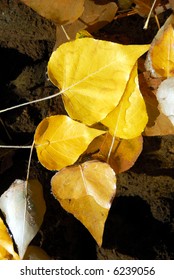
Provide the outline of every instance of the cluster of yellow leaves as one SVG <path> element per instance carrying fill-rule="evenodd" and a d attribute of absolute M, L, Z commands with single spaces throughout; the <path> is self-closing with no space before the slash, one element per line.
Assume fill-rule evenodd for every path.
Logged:
<path fill-rule="evenodd" d="M 153 132 L 159 126 L 155 117 L 162 114 L 152 109 L 158 104 L 156 97 L 151 96 L 144 86 L 144 80 L 138 76 L 137 65 L 138 58 L 148 51 L 150 45 L 125 45 L 88 38 L 82 38 L 60 45 L 65 40 L 57 41 L 56 46 L 61 45 L 51 55 L 48 65 L 48 74 L 51 81 L 59 88 L 68 116 L 58 115 L 46 118 L 38 125 L 34 137 L 34 142 L 39 160 L 47 169 L 59 171 L 51 179 L 52 192 L 65 210 L 71 213 L 84 224 L 101 247 L 104 227 L 112 201 L 116 193 L 116 175 L 130 168 L 135 162 L 142 150 L 142 133 L 146 127 L 145 132 L 147 136 L 148 125 L 153 126 Z M 44 0 L 20 0 L 43 16 L 55 22 L 57 26 L 57 32 L 58 38 L 62 30 L 67 37 L 66 30 L 74 40 L 76 32 L 82 29 L 94 30 L 96 25 L 101 28 L 103 20 L 108 21 L 112 20 L 117 9 L 116 4 L 110 1 L 79 0 L 52 1 Z M 149 49 L 146 65 L 147 69 L 154 75 L 166 78 L 174 75 L 174 61 L 173 40 L 174 36 L 173 19 L 162 28 Z M 14 250 L 3 224 L 2 229 L 8 240 L 8 244 L 0 241 L 0 247 L 2 258 L 18 258 Z M 142 10 L 149 10 L 152 0 L 145 4 L 141 1 L 132 1 Z M 21 252 L 19 247 L 19 254 L 22 258 L 28 245 L 28 240 Z M 26 225 L 27 218 L 25 215 L 24 223 L 27 231 L 28 225 Z M 139 88 L 139 81 L 143 93 L 143 97 Z"/>
<path fill-rule="evenodd" d="M 148 121 L 145 104 L 139 89 L 137 69 L 137 59 L 148 50 L 149 45 L 127 46 L 90 38 L 82 38 L 63 44 L 52 53 L 48 65 L 48 74 L 50 79 L 59 89 L 67 112 L 69 116 L 61 115 L 52 116 L 44 119 L 38 126 L 35 133 L 34 140 L 39 160 L 47 169 L 60 171 L 51 179 L 52 192 L 64 209 L 71 213 L 80 220 L 93 236 L 99 245 L 101 246 L 105 222 L 114 196 L 116 192 L 116 174 L 125 171 L 133 165 L 142 150 L 142 139 L 141 135 Z M 85 158 L 93 159 L 84 162 Z"/>

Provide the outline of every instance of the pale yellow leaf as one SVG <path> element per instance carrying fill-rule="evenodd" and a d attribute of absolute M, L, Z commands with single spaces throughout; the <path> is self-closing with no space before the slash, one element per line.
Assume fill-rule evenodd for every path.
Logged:
<path fill-rule="evenodd" d="M 89 231 L 100 246 L 101 246 L 105 222 L 106 221 L 111 204 L 116 192 L 116 180 L 115 173 L 108 164 L 98 161 L 89 161 L 77 166 L 68 167 L 63 169 L 59 172 L 54 175 L 51 181 L 52 189 L 53 194 L 58 200 L 63 208 L 67 211 L 71 213 L 79 220 L 80 220 Z"/>
<path fill-rule="evenodd" d="M 21 259 L 22 259 L 29 244 L 38 231 L 42 223 L 44 214 L 46 209 L 45 202 L 43 198 L 42 187 L 40 183 L 36 180 L 30 180 L 27 191 L 27 196 L 26 193 L 26 182 L 21 180 L 15 180 L 9 188 L 9 189 L 2 194 L 0 198 L 0 208 L 5 216 L 8 225 L 18 248 L 19 255 Z"/>
<path fill-rule="evenodd" d="M 102 122 L 105 125 L 109 128 L 109 131 L 112 136 L 124 139 L 129 139 L 134 138 L 140 135 L 143 131 L 146 125 L 148 120 L 145 103 L 143 98 L 139 89 L 137 70 L 137 64 L 135 64 L 130 75 L 126 88 L 118 106 L 110 113 L 107 116 Z"/>
<path fill-rule="evenodd" d="M 92 140 L 96 137 L 106 132 L 99 130 L 87 127 L 87 126 L 71 119 L 67 116 L 63 115 L 56 115 L 44 119 L 38 126 L 35 132 L 34 140 L 37 153 L 39 160 L 47 169 L 54 170 L 59 170 L 64 167 L 72 164 L 77 161 L 80 155 L 85 151 Z"/>
<path fill-rule="evenodd" d="M 62 45 L 55 51 L 52 54 L 48 64 L 48 73 L 49 77 L 54 84 L 59 87 L 62 93 L 65 108 L 71 118 L 78 120 L 88 125 L 91 125 L 105 118 L 107 114 L 117 106 L 125 90 L 129 76 L 133 66 L 138 58 L 149 49 L 149 45 L 123 45 L 91 38 L 82 38 Z"/>

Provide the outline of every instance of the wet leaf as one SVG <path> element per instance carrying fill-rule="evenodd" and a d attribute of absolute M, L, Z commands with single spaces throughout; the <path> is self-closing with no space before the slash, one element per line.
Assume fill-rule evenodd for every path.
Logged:
<path fill-rule="evenodd" d="M 67 211 L 73 214 L 77 219 L 81 221 L 83 225 L 87 228 L 97 242 L 99 246 L 101 246 L 105 222 L 107 218 L 111 203 L 115 195 L 116 189 L 116 178 L 114 172 L 108 164 L 97 161 L 89 161 L 77 166 L 68 167 L 63 169 L 59 172 L 54 175 L 51 181 L 53 195 L 57 198 L 63 208 Z"/>
<path fill-rule="evenodd" d="M 174 15 L 171 15 L 167 20 L 165 24 L 160 29 L 152 42 L 151 46 L 148 53 L 145 64 L 147 70 L 150 71 L 152 76 L 155 77 L 170 77 L 174 76 L 174 26 Z"/>
<path fill-rule="evenodd" d="M 122 139 L 114 138 L 108 132 L 107 134 L 99 136 L 98 138 L 94 139 L 94 143 L 90 143 L 94 146 L 99 149 L 99 151 L 93 155 L 93 158 L 107 162 L 112 168 L 115 172 L 117 174 L 125 171 L 131 168 L 134 164 L 140 154 L 142 150 L 143 139 L 141 135 L 135 138 L 127 140 L 126 139 Z"/>
<path fill-rule="evenodd" d="M 56 115 L 44 119 L 38 126 L 35 132 L 34 139 L 38 157 L 42 165 L 51 170 L 59 170 L 64 167 L 72 164 L 77 161 L 80 155 L 85 151 L 92 140 L 96 137 L 106 132 L 88 127 L 86 125 L 82 124 L 71 119 L 67 116 L 61 115 Z"/>
<path fill-rule="evenodd" d="M 71 118 L 78 120 L 88 125 L 91 125 L 103 119 L 111 111 L 117 106 L 125 90 L 132 68 L 139 56 L 148 50 L 148 45 L 122 45 L 110 42 L 98 40 L 91 38 L 83 38 L 61 45 L 57 50 L 53 52 L 48 64 L 48 75 L 52 82 L 62 90 L 63 99 L 66 110 Z"/>
<path fill-rule="evenodd" d="M 124 92 L 120 101 L 116 108 L 110 113 L 109 113 L 105 119 L 101 121 L 103 124 L 109 128 L 109 131 L 112 136 L 124 139 L 129 139 L 134 138 L 140 135 L 143 131 L 146 125 L 148 120 L 145 103 L 143 98 L 139 89 L 137 70 L 137 64 L 135 64 L 130 74 L 128 82 Z"/>
<path fill-rule="evenodd" d="M 28 185 L 27 198 L 26 195 L 26 182 L 21 180 L 15 180 L 6 192 L 3 193 L 0 198 L 0 208 L 6 217 L 6 221 L 11 231 L 16 244 L 18 248 L 20 258 L 22 259 L 29 244 L 38 231 L 43 220 L 43 218 L 46 208 L 42 192 L 42 187 L 37 180 L 31 180 Z"/>
<path fill-rule="evenodd" d="M 39 14 L 44 17 L 53 21 L 59 24 L 65 24 L 70 23 L 74 21 L 81 16 L 82 13 L 84 9 L 84 0 L 63 0 L 65 1 L 59 0 L 20 0 L 34 10 Z"/>
<path fill-rule="evenodd" d="M 14 251 L 13 242 L 11 238 L 5 225 L 4 224 L 2 219 L 0 217 L 0 260 L 18 260 L 19 258 L 18 254 Z"/>

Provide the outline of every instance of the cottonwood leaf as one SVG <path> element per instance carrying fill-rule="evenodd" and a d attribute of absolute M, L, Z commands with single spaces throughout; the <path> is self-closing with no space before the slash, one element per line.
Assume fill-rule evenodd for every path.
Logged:
<path fill-rule="evenodd" d="M 18 260 L 19 258 L 18 254 L 14 251 L 13 242 L 4 223 L 3 222 L 3 221 L 0 217 L 0 260 L 9 260 L 13 259 L 14 260 Z"/>
<path fill-rule="evenodd" d="M 34 10 L 39 14 L 44 17 L 53 21 L 56 23 L 61 24 L 65 24 L 70 23 L 74 21 L 81 16 L 82 13 L 84 9 L 84 0 L 63 0 L 65 1 L 59 0 L 20 0 Z"/>
<path fill-rule="evenodd" d="M 27 197 L 26 194 L 26 182 L 22 180 L 15 180 L 9 188 L 9 189 L 2 194 L 0 198 L 0 208 L 6 217 L 6 221 L 9 227 L 18 248 L 19 255 L 21 259 L 22 259 L 29 244 L 38 231 L 42 223 L 44 215 L 46 209 L 45 202 L 43 197 L 42 188 L 41 184 L 36 180 L 31 180 L 28 184 Z"/>
<path fill-rule="evenodd" d="M 137 70 L 137 64 L 135 64 L 130 74 L 127 85 L 120 101 L 116 108 L 111 112 L 107 116 L 104 120 L 100 121 L 109 128 L 109 131 L 112 136 L 125 139 L 129 139 L 134 138 L 140 135 L 143 131 L 146 125 L 148 120 L 145 103 L 143 98 L 139 89 Z"/>
<path fill-rule="evenodd" d="M 127 139 L 121 139 L 115 138 L 108 133 L 104 134 L 106 135 L 102 135 L 93 140 L 93 141 L 89 146 L 89 147 L 88 151 L 89 153 L 91 148 L 90 146 L 92 146 L 99 150 L 98 152 L 91 156 L 93 157 L 93 158 L 107 162 L 112 168 L 115 172 L 117 174 L 125 171 L 129 169 L 133 166 L 136 161 L 142 150 L 143 143 L 143 139 L 141 135 L 135 138 L 126 140 Z"/>
<path fill-rule="evenodd" d="M 57 199 L 65 210 L 73 214 L 89 231 L 97 242 L 99 246 L 101 246 L 105 222 L 106 221 L 111 204 L 116 192 L 116 179 L 115 174 L 111 167 L 106 163 L 101 162 L 97 161 L 89 161 L 77 166 L 66 167 L 59 172 L 54 175 L 51 180 L 52 192 Z"/>
<path fill-rule="evenodd" d="M 83 14 L 74 22 L 70 24 L 67 24 L 64 28 L 71 40 L 73 40 L 76 38 L 76 34 L 80 31 L 85 29 L 91 33 L 101 28 L 113 20 L 118 8 L 115 2 L 108 0 L 100 0 L 96 1 L 92 0 L 85 0 Z M 62 44 L 68 41 L 67 37 L 65 33 L 60 25 L 57 25 L 56 30 L 56 40 L 55 49 Z"/>
<path fill-rule="evenodd" d="M 157 99 L 159 103 L 160 108 L 163 114 L 168 117 L 172 124 L 174 125 L 174 77 L 170 77 L 162 82 L 159 87 L 156 94 L 157 98 Z"/>
<path fill-rule="evenodd" d="M 80 155 L 85 151 L 92 140 L 96 137 L 106 132 L 88 127 L 85 125 L 73 120 L 67 116 L 63 115 L 57 115 L 55 116 L 47 117 L 39 124 L 35 132 L 34 139 L 38 157 L 39 160 L 43 166 L 50 170 L 59 170 L 66 166 L 70 165 L 77 161 Z"/>
<path fill-rule="evenodd" d="M 63 100 L 66 110 L 71 118 L 78 120 L 88 125 L 91 125 L 105 118 L 108 113 L 114 109 L 120 101 L 125 89 L 132 68 L 139 56 L 148 50 L 149 45 L 124 45 L 100 40 L 96 40 L 92 38 L 82 38 L 62 45 L 55 51 L 52 54 L 48 64 L 48 73 L 49 77 L 54 84 L 59 87 L 62 92 Z"/>
<path fill-rule="evenodd" d="M 148 16 L 154 1 L 155 0 L 145 0 L 147 1 L 139 0 L 133 0 L 133 1 L 136 5 L 134 9 L 139 15 L 143 17 L 147 17 Z M 151 16 L 154 16 L 155 13 L 157 15 L 165 11 L 170 8 L 170 5 L 168 3 L 164 3 L 165 1 L 156 0 Z"/>
<path fill-rule="evenodd" d="M 145 66 L 147 71 L 150 71 L 152 76 L 155 77 L 170 77 L 174 76 L 174 26 L 174 15 L 171 15 L 167 20 L 166 22 L 161 28 L 153 40 L 146 59 Z"/>

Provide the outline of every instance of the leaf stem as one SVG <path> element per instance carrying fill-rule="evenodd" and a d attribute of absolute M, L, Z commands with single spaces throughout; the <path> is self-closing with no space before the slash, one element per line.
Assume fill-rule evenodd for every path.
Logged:
<path fill-rule="evenodd" d="M 31 149 L 32 145 L 25 146 L 21 146 L 9 145 L 0 145 L 0 148 L 4 148 L 8 149 L 6 148 L 13 149 Z"/>
<path fill-rule="evenodd" d="M 26 106 L 31 104 L 47 100 L 51 99 L 60 95 L 63 91 L 61 91 L 53 95 L 45 97 L 35 100 L 27 102 L 17 105 L 4 109 L 0 110 L 0 113 L 6 112 L 11 110 L 16 109 L 20 107 Z"/>

